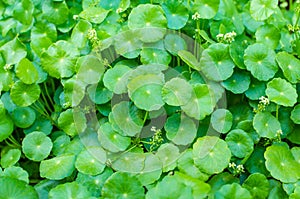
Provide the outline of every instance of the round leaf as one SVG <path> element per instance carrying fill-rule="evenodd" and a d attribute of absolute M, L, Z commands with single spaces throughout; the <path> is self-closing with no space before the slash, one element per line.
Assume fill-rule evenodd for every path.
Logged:
<path fill-rule="evenodd" d="M 75 155 L 60 155 L 62 156 L 58 156 L 51 159 L 41 161 L 40 168 L 40 176 L 48 179 L 55 180 L 60 180 L 71 175 L 75 168 L 74 166 L 75 162 Z"/>
<path fill-rule="evenodd" d="M 47 157 L 50 153 L 52 149 L 53 145 L 51 139 L 44 134 L 43 132 L 35 131 L 25 136 L 24 140 L 22 142 L 22 150 L 26 157 L 31 160 L 36 161 L 41 161 Z"/>
<path fill-rule="evenodd" d="M 234 199 L 248 199 L 252 198 L 251 194 L 250 193 L 247 189 L 243 188 L 237 183 L 233 183 L 231 184 L 223 185 L 220 190 L 218 190 L 215 194 L 215 199 L 230 199 L 228 198 Z"/>
<path fill-rule="evenodd" d="M 283 79 L 279 78 L 275 78 L 267 84 L 266 94 L 270 100 L 271 101 L 277 104 L 289 107 L 294 105 L 297 101 L 297 97 L 298 97 L 296 90 L 290 83 Z"/>
<path fill-rule="evenodd" d="M 169 140 L 178 145 L 186 145 L 192 143 L 195 138 L 197 133 L 197 129 L 195 124 L 193 120 L 183 114 L 175 114 L 170 117 L 167 120 L 165 124 L 166 135 Z"/>
<path fill-rule="evenodd" d="M 213 128 L 217 131 L 221 133 L 226 133 L 231 129 L 232 125 L 233 117 L 230 111 L 225 109 L 218 109 L 212 113 L 211 120 L 211 124 Z"/>
<path fill-rule="evenodd" d="M 89 147 L 82 151 L 81 152 L 77 157 L 75 164 L 76 169 L 82 173 L 90 175 L 97 175 L 103 172 L 105 167 L 106 157 L 106 152 L 100 147 Z"/>
<path fill-rule="evenodd" d="M 222 84 L 225 89 L 230 91 L 234 93 L 235 94 L 239 94 L 243 93 L 249 88 L 250 82 L 250 76 L 247 72 L 241 71 L 237 71 L 239 72 L 234 72 L 232 76 L 228 79 L 223 82 L 222 83 Z"/>
<path fill-rule="evenodd" d="M 187 44 L 186 44 L 184 39 L 178 35 L 176 34 L 167 34 L 164 40 L 164 45 L 167 51 L 168 50 L 171 54 L 176 56 L 180 50 L 186 50 L 187 48 Z"/>
<path fill-rule="evenodd" d="M 174 145 L 170 143 L 166 143 L 162 145 L 161 145 L 157 151 L 156 155 L 157 155 L 160 160 L 161 160 L 163 168 L 163 172 L 166 172 L 172 170 L 176 167 L 176 163 L 178 159 L 180 156 L 179 148 Z"/>
<path fill-rule="evenodd" d="M 14 166 L 10 166 L 12 167 L 9 167 L 5 169 L 4 170 L 2 174 L 2 176 L 7 177 L 13 178 L 18 180 L 26 182 L 28 185 L 29 181 L 29 176 L 27 172 L 27 171 L 20 167 Z"/>
<path fill-rule="evenodd" d="M 49 191 L 49 199 L 66 198 L 89 198 L 91 197 L 91 193 L 88 191 L 86 187 L 80 184 L 75 181 L 76 182 L 70 182 L 63 184 L 61 184 L 57 186 Z"/>
<path fill-rule="evenodd" d="M 1 155 L 1 165 L 4 169 L 5 168 L 12 166 L 18 162 L 21 156 L 21 151 L 18 149 L 10 149 L 8 150 L 2 150 Z"/>
<path fill-rule="evenodd" d="M 291 116 L 290 117 L 293 122 L 297 124 L 300 124 L 300 104 L 296 105 L 298 106 L 295 106 L 291 113 Z"/>
<path fill-rule="evenodd" d="M 57 78 L 64 78 L 69 77 L 73 75 L 75 71 L 75 66 L 74 68 L 78 55 L 79 57 L 79 53 L 77 49 L 72 43 L 62 40 L 60 40 L 50 46 L 47 50 L 47 51 L 42 54 L 41 59 L 41 63 L 44 70 L 51 76 Z"/>
<path fill-rule="evenodd" d="M 128 77 L 130 73 L 131 69 L 128 66 L 124 65 L 118 65 L 108 70 L 107 70 L 104 75 L 103 80 L 104 86 L 114 93 L 119 94 L 125 93 L 127 92 L 127 88 L 126 86 L 128 81 Z"/>
<path fill-rule="evenodd" d="M 266 83 L 253 78 L 251 81 L 251 83 L 248 90 L 245 93 L 248 98 L 252 100 L 260 100 L 258 99 L 262 96 L 265 96 Z"/>
<path fill-rule="evenodd" d="M 260 21 L 265 20 L 271 16 L 275 11 L 275 10 L 277 7 L 278 1 L 276 0 L 252 0 L 250 6 L 250 11 L 251 15 L 255 20 Z"/>
<path fill-rule="evenodd" d="M 267 112 L 258 112 L 254 117 L 253 122 L 253 126 L 256 131 L 261 137 L 274 138 L 276 137 L 279 130 L 281 130 L 281 126 L 279 122 L 271 113 Z"/>
<path fill-rule="evenodd" d="M 266 159 L 266 167 L 268 171 L 270 171 L 271 175 L 276 179 L 280 180 L 281 182 L 288 183 L 293 183 L 300 179 L 300 170 L 298 169 L 300 165 L 294 158 L 287 144 L 285 143 L 281 143 L 279 144 L 274 144 L 266 149 L 264 156 Z"/>
<path fill-rule="evenodd" d="M 2 54 L 5 61 L 7 65 L 11 65 L 16 64 L 25 57 L 26 57 L 27 54 L 25 45 L 16 37 L 14 39 L 6 43 L 2 46 L 0 47 L 0 51 Z"/>
<path fill-rule="evenodd" d="M 219 8 L 220 0 L 196 0 L 193 9 L 194 11 L 200 13 L 200 18 L 209 19 L 213 18 L 216 14 Z"/>
<path fill-rule="evenodd" d="M 35 102 L 39 97 L 41 92 L 40 88 L 37 84 L 33 84 L 27 85 L 21 82 L 22 81 L 19 81 L 15 82 L 11 89 L 11 91 L 10 95 L 13 102 L 17 105 L 21 107 L 29 106 Z"/>
<path fill-rule="evenodd" d="M 36 118 L 36 114 L 35 114 L 34 110 L 28 107 L 17 107 L 17 108 L 13 110 L 12 114 L 12 118 L 14 122 L 14 124 L 18 127 L 22 128 L 26 128 L 32 125 L 34 122 Z"/>
<path fill-rule="evenodd" d="M 280 32 L 275 26 L 270 24 L 265 24 L 267 25 L 263 25 L 258 28 L 255 34 L 256 38 L 256 41 L 259 43 L 261 43 L 271 48 L 272 49 L 276 49 L 279 43 L 280 38 L 281 36 Z"/>
<path fill-rule="evenodd" d="M 65 1 L 63 1 L 59 2 L 50 0 L 47 0 L 43 2 L 42 7 L 43 14 L 47 20 L 51 23 L 58 25 L 62 24 L 68 20 L 69 9 Z"/>
<path fill-rule="evenodd" d="M 255 174 L 251 174 L 244 182 L 242 186 L 250 191 L 251 194 L 253 198 L 262 199 L 266 199 L 269 194 L 269 183 L 266 177 L 262 174 L 258 173 L 253 173 Z"/>
<path fill-rule="evenodd" d="M 166 82 L 162 89 L 162 97 L 165 102 L 169 105 L 174 106 L 181 106 L 187 104 L 190 99 L 192 96 L 193 89 L 191 85 L 185 80 L 181 78 L 172 78 L 170 81 Z"/>
<path fill-rule="evenodd" d="M 7 138 L 11 135 L 14 129 L 14 124 L 11 118 L 7 115 L 5 117 L 1 116 L 2 118 L 0 121 L 0 140 L 1 142 Z"/>
<path fill-rule="evenodd" d="M 98 131 L 98 140 L 99 140 L 102 147 L 112 152 L 117 153 L 115 152 L 125 151 L 130 144 L 131 143 L 131 139 L 129 137 L 125 137 L 119 134 L 113 130 L 110 123 L 105 123 L 101 125 Z"/>
<path fill-rule="evenodd" d="M 300 60 L 296 58 L 292 55 L 286 52 L 279 52 L 276 56 L 276 60 L 279 66 L 283 72 L 284 76 L 292 83 L 297 83 L 300 79 Z"/>
<path fill-rule="evenodd" d="M 228 45 L 220 43 L 216 43 L 218 44 L 213 44 L 203 51 L 202 56 L 200 62 L 200 66 L 201 70 L 207 78 L 216 81 L 220 81 L 228 79 L 233 73 L 234 63 L 231 58 L 229 53 L 229 49 Z"/>
<path fill-rule="evenodd" d="M 154 42 L 160 40 L 164 36 L 165 32 L 164 27 L 165 29 L 167 25 L 167 21 L 164 15 L 163 11 L 161 7 L 157 5 L 145 4 L 141 4 L 134 8 L 133 8 L 131 12 L 128 17 L 128 27 L 131 29 L 137 29 L 139 35 L 142 41 L 147 42 Z"/>
<path fill-rule="evenodd" d="M 82 132 L 86 129 L 86 119 L 84 113 L 76 111 L 73 110 L 73 109 L 69 109 L 61 113 L 58 119 L 58 126 L 67 134 L 71 136 L 74 136 Z M 75 118 L 80 118 L 80 120 L 78 119 Z"/>
<path fill-rule="evenodd" d="M 127 84 L 130 99 L 134 102 L 137 107 L 144 110 L 149 111 L 157 110 L 161 108 L 164 104 L 163 100 L 162 99 L 162 89 L 164 81 L 163 75 L 148 74 L 146 75 L 140 75 L 135 77 L 129 81 L 128 86 Z"/>
<path fill-rule="evenodd" d="M 143 47 L 141 52 L 140 54 L 141 58 L 141 62 L 144 64 L 149 64 L 154 63 L 168 65 L 171 61 L 171 57 L 169 53 L 164 50 L 152 48 Z"/>
<path fill-rule="evenodd" d="M 275 61 L 275 52 L 264 45 L 264 44 L 257 43 L 255 44 L 249 45 L 245 51 L 244 58 L 244 62 L 246 66 L 248 71 L 250 71 L 253 76 L 259 80 L 263 81 L 267 81 L 268 80 L 274 76 L 278 69 L 277 65 Z"/>
<path fill-rule="evenodd" d="M 175 0 L 171 0 L 161 5 L 165 13 L 167 20 L 168 23 L 167 24 L 168 28 L 177 30 L 183 28 L 186 24 L 188 20 L 189 16 L 188 13 L 188 9 L 182 4 L 184 3 Z"/>
<path fill-rule="evenodd" d="M 23 58 L 16 66 L 16 74 L 17 76 L 23 83 L 28 84 L 32 84 L 36 82 L 37 82 L 38 78 L 39 78 L 37 69 L 34 66 L 27 58 Z"/>
<path fill-rule="evenodd" d="M 127 173 L 116 172 L 109 177 L 105 183 L 102 189 L 102 197 L 109 199 L 121 198 L 136 199 L 142 199 L 145 197 L 144 194 L 145 191 L 141 184 L 136 177 L 131 175 Z"/>
<path fill-rule="evenodd" d="M 245 131 L 238 129 L 236 129 L 229 132 L 225 139 L 233 155 L 239 158 L 243 158 L 248 156 L 253 150 L 253 148 L 254 144 L 252 139 Z"/>
<path fill-rule="evenodd" d="M 23 199 L 37 199 L 39 198 L 37 193 L 33 187 L 22 181 L 15 179 L 7 177 L 0 177 L 0 185 L 1 183 L 0 190 L 0 195 L 3 199 L 5 198 L 18 199 L 22 198 Z"/>
<path fill-rule="evenodd" d="M 193 154 L 195 165 L 200 168 L 200 170 L 204 171 L 206 173 L 210 174 L 219 173 L 223 171 L 228 165 L 230 161 L 231 155 L 230 149 L 228 147 L 226 142 L 217 137 L 209 136 L 203 136 L 205 137 L 198 138 L 196 142 L 194 143 L 193 148 Z"/>
<path fill-rule="evenodd" d="M 85 9 L 78 15 L 82 18 L 85 19 L 90 22 L 97 24 L 99 24 L 104 21 L 104 20 L 109 12 L 109 10 L 106 10 L 100 7 L 89 7 Z"/>

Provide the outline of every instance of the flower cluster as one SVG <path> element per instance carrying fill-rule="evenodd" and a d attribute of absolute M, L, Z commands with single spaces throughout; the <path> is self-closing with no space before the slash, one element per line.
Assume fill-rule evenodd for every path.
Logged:
<path fill-rule="evenodd" d="M 158 129 L 154 126 L 152 126 L 151 129 L 152 132 L 154 132 L 154 134 L 151 139 L 150 142 L 151 146 L 150 147 L 150 151 L 152 151 L 161 145 L 163 141 L 162 134 L 162 133 L 161 129 Z"/>
<path fill-rule="evenodd" d="M 233 171 L 233 173 L 235 176 L 245 172 L 243 165 L 237 165 L 233 162 L 231 163 L 229 163 L 229 169 L 230 167 Z"/>
<path fill-rule="evenodd" d="M 287 26 L 289 31 L 292 32 L 296 32 L 300 30 L 300 29 L 299 25 L 296 25 L 294 26 L 290 24 L 287 25 L 289 26 Z"/>
<path fill-rule="evenodd" d="M 13 65 L 7 64 L 3 67 L 5 71 L 7 71 L 13 68 Z"/>
<path fill-rule="evenodd" d="M 256 113 L 264 111 L 266 108 L 270 103 L 269 99 L 267 97 L 263 96 L 262 96 L 258 99 L 260 100 L 258 105 L 257 109 L 254 109 L 255 114 Z"/>
<path fill-rule="evenodd" d="M 195 20 L 199 20 L 201 17 L 199 13 L 197 11 L 193 16 L 192 14 L 192 19 Z"/>
<path fill-rule="evenodd" d="M 231 43 L 235 40 L 236 34 L 233 30 L 232 32 L 230 32 L 225 34 L 221 34 L 221 33 L 216 36 L 218 41 L 218 42 L 223 43 Z"/>
<path fill-rule="evenodd" d="M 94 29 L 90 29 L 88 32 L 87 38 L 91 41 L 93 49 L 97 51 L 101 48 L 102 44 L 100 40 L 98 39 L 96 30 Z"/>

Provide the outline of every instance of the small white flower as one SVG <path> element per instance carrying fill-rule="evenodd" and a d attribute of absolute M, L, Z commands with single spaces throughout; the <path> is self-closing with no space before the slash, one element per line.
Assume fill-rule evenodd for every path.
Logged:
<path fill-rule="evenodd" d="M 7 64 L 4 66 L 4 70 L 7 71 L 13 68 L 13 65 Z"/>
<path fill-rule="evenodd" d="M 121 8 L 118 8 L 116 11 L 117 14 L 124 12 L 125 11 Z"/>
<path fill-rule="evenodd" d="M 229 163 L 229 168 L 235 168 L 236 166 L 237 165 L 233 162 L 231 163 Z"/>
<path fill-rule="evenodd" d="M 193 16 L 192 14 L 192 19 L 195 20 L 199 20 L 201 17 L 199 13 L 197 11 Z"/>
<path fill-rule="evenodd" d="M 73 19 L 76 20 L 80 19 L 79 18 L 79 15 L 73 15 Z"/>
<path fill-rule="evenodd" d="M 152 126 L 150 130 L 153 132 L 156 132 L 157 130 L 155 126 Z"/>
<path fill-rule="evenodd" d="M 264 96 L 262 96 L 259 98 L 260 102 L 258 102 L 264 105 L 269 105 L 270 102 L 268 98 Z"/>
<path fill-rule="evenodd" d="M 238 165 L 237 167 L 237 171 L 240 172 L 244 172 L 244 168 L 243 165 Z"/>

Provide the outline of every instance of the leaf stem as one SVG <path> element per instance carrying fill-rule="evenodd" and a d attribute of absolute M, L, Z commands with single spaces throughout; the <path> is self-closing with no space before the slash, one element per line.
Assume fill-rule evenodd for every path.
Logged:
<path fill-rule="evenodd" d="M 276 117 L 278 120 L 279 112 L 279 105 L 277 103 L 276 108 Z"/>
<path fill-rule="evenodd" d="M 149 112 L 147 110 L 144 116 L 143 123 L 144 125 L 146 121 L 149 114 Z"/>
<path fill-rule="evenodd" d="M 44 81 L 44 86 L 46 94 L 52 106 L 53 107 L 54 107 L 54 103 L 49 93 L 46 83 Z"/>

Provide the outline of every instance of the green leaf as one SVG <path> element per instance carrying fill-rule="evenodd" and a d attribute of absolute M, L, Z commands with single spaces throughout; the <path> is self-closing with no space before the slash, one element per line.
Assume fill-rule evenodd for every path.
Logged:
<path fill-rule="evenodd" d="M 206 19 L 210 19 L 214 17 L 216 14 L 219 8 L 220 0 L 195 0 L 195 5 L 194 3 L 193 10 L 194 12 L 198 12 L 200 14 L 200 18 Z"/>
<path fill-rule="evenodd" d="M 254 144 L 252 138 L 244 131 L 240 129 L 234 129 L 228 133 L 225 140 L 227 144 L 233 155 L 239 158 L 243 158 L 248 156 L 252 153 Z"/>
<path fill-rule="evenodd" d="M 69 77 L 73 75 L 75 71 L 75 67 L 74 67 L 77 59 L 79 55 L 79 53 L 76 47 L 71 43 L 66 41 L 60 40 L 48 47 L 47 51 L 42 54 L 41 59 L 41 63 L 43 68 L 49 75 L 58 79 L 59 78 L 64 78 Z"/>
<path fill-rule="evenodd" d="M 245 164 L 245 168 L 251 173 L 259 173 L 263 174 L 267 176 L 269 175 L 269 173 L 266 168 L 265 165 L 265 160 L 264 156 L 265 148 L 264 148 L 260 146 L 256 146 L 253 152 Z"/>
<path fill-rule="evenodd" d="M 189 17 L 188 13 L 188 9 L 182 4 L 184 3 L 174 0 L 169 0 L 162 4 L 162 7 L 165 13 L 167 20 L 167 26 L 168 28 L 178 30 L 182 28 L 186 25 L 187 22 Z"/>
<path fill-rule="evenodd" d="M 0 47 L 0 51 L 2 54 L 6 64 L 9 65 L 17 64 L 17 63 L 25 57 L 26 57 L 27 54 L 25 45 L 20 41 L 18 37 L 15 37 L 14 39 L 6 43 L 2 46 Z"/>
<path fill-rule="evenodd" d="M 266 166 L 267 170 L 271 173 L 272 177 L 281 181 L 282 182 L 287 183 L 291 183 L 295 182 L 300 179 L 300 170 L 298 169 L 300 165 L 294 158 L 287 144 L 282 142 L 278 144 L 274 144 L 266 149 L 264 156 L 266 159 Z"/>
<path fill-rule="evenodd" d="M 13 13 L 13 17 L 17 20 L 21 22 L 22 24 L 29 25 L 32 23 L 33 17 L 34 6 L 32 2 L 29 0 L 23 0 L 17 4 L 16 5 L 14 8 Z"/>
<path fill-rule="evenodd" d="M 290 117 L 292 121 L 296 124 L 300 124 L 300 104 L 299 104 L 295 106 L 291 113 L 291 116 Z"/>
<path fill-rule="evenodd" d="M 157 153 L 156 154 L 162 163 L 163 172 L 166 172 L 172 170 L 176 167 L 176 163 L 178 159 L 180 156 L 179 148 L 174 145 L 170 143 L 166 143 L 162 145 L 161 145 L 157 151 Z"/>
<path fill-rule="evenodd" d="M 182 110 L 190 117 L 200 120 L 204 119 L 206 116 L 212 113 L 216 103 L 215 97 L 212 90 L 205 84 L 196 84 L 194 85 L 193 86 L 193 91 L 192 96 L 187 104 L 183 106 L 181 106 Z"/>
<path fill-rule="evenodd" d="M 289 198 L 292 199 L 296 199 L 300 197 L 300 187 L 296 187 L 294 192 L 291 194 Z"/>
<path fill-rule="evenodd" d="M 14 129 L 14 124 L 11 118 L 7 115 L 6 114 L 3 118 L 1 115 L 2 119 L 0 121 L 0 140 L 1 142 L 7 138 L 11 135 Z"/>
<path fill-rule="evenodd" d="M 35 84 L 31 84 L 29 85 L 25 84 L 20 81 L 16 81 L 18 82 L 15 82 L 11 89 L 11 91 L 10 95 L 13 102 L 17 105 L 21 107 L 29 106 L 39 99 L 39 98 L 41 91 L 39 85 Z"/>
<path fill-rule="evenodd" d="M 272 15 L 277 7 L 278 1 L 276 0 L 252 0 L 250 6 L 250 11 L 251 15 L 255 20 L 260 21 L 266 20 L 268 18 Z"/>
<path fill-rule="evenodd" d="M 143 126 L 143 122 L 141 118 L 139 117 L 139 113 L 137 109 L 128 102 L 124 101 L 121 102 L 113 106 L 112 111 L 112 115 L 116 124 L 119 128 L 121 130 L 120 134 L 126 136 L 134 136 L 141 131 L 141 130 Z"/>
<path fill-rule="evenodd" d="M 37 193 L 33 187 L 22 181 L 8 177 L 0 177 L 0 185 L 1 183 L 0 190 L 0 195 L 1 199 L 5 199 L 9 198 L 14 199 L 21 199 L 19 198 L 26 199 L 37 199 L 39 198 Z"/>
<path fill-rule="evenodd" d="M 211 116 L 211 124 L 213 128 L 217 131 L 221 133 L 226 133 L 231 129 L 232 125 L 233 118 L 232 114 L 229 110 L 225 109 L 218 109 L 214 111 Z"/>
<path fill-rule="evenodd" d="M 128 17 L 128 25 L 129 29 L 136 29 L 140 39 L 145 42 L 154 42 L 159 40 L 162 39 L 165 33 L 165 29 L 163 29 L 167 27 L 167 20 L 164 15 L 163 9 L 160 6 L 156 5 L 146 4 L 142 4 L 132 9 L 132 10 Z"/>
<path fill-rule="evenodd" d="M 87 91 L 90 98 L 94 103 L 99 104 L 104 104 L 110 101 L 112 98 L 114 94 L 109 90 L 101 84 L 96 84 L 88 87 Z"/>
<path fill-rule="evenodd" d="M 276 56 L 276 60 L 279 66 L 283 72 L 284 76 L 292 83 L 297 83 L 300 79 L 300 60 L 296 58 L 292 55 L 286 52 L 279 52 Z"/>
<path fill-rule="evenodd" d="M 220 81 L 228 79 L 233 73 L 234 63 L 231 58 L 229 52 L 229 46 L 225 44 L 220 43 L 216 43 L 211 45 L 206 49 L 203 51 L 200 62 L 200 66 L 201 70 L 206 77 L 211 80 L 218 81 Z"/>
<path fill-rule="evenodd" d="M 52 149 L 53 145 L 51 139 L 44 134 L 43 132 L 35 131 L 31 133 L 27 134 L 22 142 L 22 150 L 26 157 L 31 160 L 36 161 L 41 161 L 48 157 Z"/>
<path fill-rule="evenodd" d="M 278 70 L 278 68 L 275 61 L 275 55 L 276 55 L 274 51 L 264 45 L 265 44 L 256 43 L 255 44 L 249 45 L 245 51 L 244 57 L 244 61 L 248 71 L 250 71 L 252 75 L 256 78 L 261 81 L 266 81 L 272 78 Z"/>
<path fill-rule="evenodd" d="M 89 7 L 85 9 L 78 15 L 82 18 L 92 23 L 99 24 L 104 21 L 104 20 L 109 12 L 109 10 L 106 10 L 100 7 Z"/>
<path fill-rule="evenodd" d="M 148 111 L 151 111 L 160 109 L 164 104 L 163 100 L 162 99 L 162 89 L 164 82 L 163 74 L 155 75 L 157 74 L 148 74 L 146 75 L 140 75 L 135 77 L 130 80 L 127 86 L 130 99 L 131 99 L 138 108 Z"/>
<path fill-rule="evenodd" d="M 19 160 L 21 156 L 21 150 L 17 149 L 9 149 L 7 150 L 2 150 L 1 153 L 1 166 L 4 168 L 10 167 L 16 164 Z"/>
<path fill-rule="evenodd" d="M 250 191 L 251 194 L 253 198 L 262 199 L 266 199 L 269 194 L 269 183 L 265 175 L 264 175 L 260 173 L 255 173 L 248 176 L 248 177 L 244 182 L 242 186 Z"/>
<path fill-rule="evenodd" d="M 28 184 L 29 182 L 29 176 L 27 172 L 27 171 L 20 167 L 16 166 L 13 166 L 6 168 L 1 175 L 4 177 L 14 178 L 15 179 L 22 181 Z"/>
<path fill-rule="evenodd" d="M 140 35 L 134 30 L 127 30 L 129 31 L 120 32 L 122 33 L 116 35 L 114 38 L 114 46 L 117 53 L 129 59 L 138 57 L 143 44 L 140 39 Z"/>
<path fill-rule="evenodd" d="M 59 156 L 49 159 L 41 161 L 40 168 L 40 176 L 48 179 L 55 180 L 60 180 L 71 175 L 75 168 L 74 166 L 75 162 L 75 155 L 71 155 L 65 154 L 60 156 Z"/>
<path fill-rule="evenodd" d="M 123 136 L 114 131 L 110 123 L 107 122 L 107 123 L 102 124 L 98 130 L 98 139 L 102 147 L 110 151 L 115 153 L 121 151 L 125 151 L 130 144 L 131 143 L 131 139 L 128 137 Z"/>
<path fill-rule="evenodd" d="M 54 23 L 55 25 L 59 25 L 64 23 L 68 20 L 69 10 L 67 5 L 65 1 L 58 2 L 50 0 L 47 0 L 43 2 L 42 7 L 43 14 L 46 19 L 51 23 Z"/>
<path fill-rule="evenodd" d="M 26 128 L 32 125 L 36 119 L 36 115 L 34 111 L 34 110 L 29 107 L 17 107 L 17 108 L 13 110 L 12 115 L 11 115 L 15 125 L 18 127 L 22 128 Z"/>
<path fill-rule="evenodd" d="M 235 94 L 239 94 L 243 93 L 247 90 L 248 90 L 250 83 L 250 77 L 249 73 L 248 73 L 244 71 L 235 71 L 232 76 L 228 79 L 222 82 L 222 85 L 225 89 L 230 91 L 234 93 Z"/>
<path fill-rule="evenodd" d="M 112 199 L 119 198 L 138 199 L 142 199 L 145 197 L 144 192 L 145 191 L 141 184 L 137 179 L 136 177 L 129 174 L 128 173 L 116 172 L 109 177 L 105 183 L 102 189 L 102 196 L 103 198 Z"/>
<path fill-rule="evenodd" d="M 128 76 L 130 75 L 130 72 L 132 69 L 125 65 L 119 65 L 107 70 L 104 75 L 103 80 L 104 86 L 114 93 L 119 94 L 126 93 L 127 91 Z"/>
<path fill-rule="evenodd" d="M 143 47 L 140 54 L 141 58 L 141 62 L 144 64 L 149 64 L 154 63 L 168 65 L 171 61 L 171 57 L 169 53 L 167 51 L 159 49 L 153 48 Z"/>
<path fill-rule="evenodd" d="M 81 184 L 80 184 L 75 181 L 76 182 L 70 182 L 63 184 L 61 184 L 57 186 L 49 191 L 49 199 L 66 198 L 89 198 L 91 197 L 91 193 L 88 191 L 86 187 Z"/>
<path fill-rule="evenodd" d="M 124 172 L 132 174 L 140 174 L 145 167 L 145 162 L 146 154 L 144 153 L 126 152 L 124 152 L 117 156 L 117 159 L 113 161 L 111 166 L 115 171 Z M 111 160 L 109 159 L 108 159 L 109 161 Z"/>
<path fill-rule="evenodd" d="M 16 74 L 8 70 L 6 71 L 0 67 L 0 76 L 2 87 L 2 91 L 9 91 L 14 82 L 15 75 Z"/>
<path fill-rule="evenodd" d="M 167 138 L 177 145 L 186 145 L 192 143 L 195 138 L 197 133 L 197 129 L 195 124 L 193 120 L 183 114 L 175 114 L 171 116 L 167 118 L 167 120 L 164 127 L 165 129 Z"/>
<path fill-rule="evenodd" d="M 266 84 L 265 82 L 259 81 L 257 79 L 253 78 L 251 81 L 249 88 L 245 93 L 248 98 L 252 100 L 260 100 L 258 99 L 262 96 L 265 96 Z"/>
<path fill-rule="evenodd" d="M 279 43 L 280 38 L 281 36 L 280 32 L 275 26 L 270 24 L 265 24 L 267 25 L 263 25 L 258 28 L 255 34 L 256 38 L 256 41 L 259 43 L 261 43 L 271 48 L 272 49 L 276 49 Z"/>
<path fill-rule="evenodd" d="M 267 85 L 266 94 L 270 100 L 271 101 L 279 105 L 290 107 L 295 105 L 294 104 L 297 102 L 297 98 L 298 96 L 296 90 L 293 86 L 293 85 L 286 81 L 286 80 L 279 78 L 273 78 Z"/>
<path fill-rule="evenodd" d="M 165 49 L 169 51 L 171 54 L 176 56 L 177 55 L 179 51 L 188 49 L 187 48 L 187 45 L 184 39 L 178 35 L 176 34 L 167 34 L 165 38 L 164 39 L 164 45 Z"/>
<path fill-rule="evenodd" d="M 32 84 L 36 82 L 39 78 L 37 69 L 34 66 L 31 61 L 30 62 L 27 58 L 23 58 L 16 66 L 16 69 L 15 67 L 17 77 L 24 83 L 27 84 Z"/>
<path fill-rule="evenodd" d="M 82 173 L 90 175 L 97 175 L 103 172 L 105 167 L 106 157 L 106 152 L 100 147 L 89 147 L 87 148 L 80 152 L 81 153 L 77 156 L 75 164 L 76 169 Z"/>
<path fill-rule="evenodd" d="M 88 39 L 87 37 L 88 33 L 89 30 L 92 29 L 92 25 L 88 22 L 84 20 L 80 20 L 75 26 L 72 31 L 71 38 L 72 43 L 77 47 L 80 49 L 84 48 L 87 45 Z"/>
<path fill-rule="evenodd" d="M 58 126 L 67 134 L 71 136 L 74 136 L 82 132 L 86 129 L 86 119 L 84 113 L 80 112 L 77 112 L 72 109 L 69 109 L 61 113 L 58 119 Z M 80 120 L 76 120 L 76 118 L 80 118 Z"/>
<path fill-rule="evenodd" d="M 193 155 L 195 164 L 198 168 L 206 173 L 210 174 L 219 173 L 223 171 L 228 165 L 230 161 L 231 155 L 230 149 L 228 147 L 227 143 L 223 140 L 217 137 L 209 136 L 203 136 L 205 137 L 198 138 L 196 142 L 194 143 L 193 148 Z"/>
<path fill-rule="evenodd" d="M 181 78 L 172 78 L 172 79 L 165 83 L 165 84 L 162 89 L 162 97 L 165 102 L 169 105 L 174 106 L 181 106 L 187 104 L 192 96 L 193 89 L 191 85 L 185 80 Z"/>
<path fill-rule="evenodd" d="M 95 84 L 99 82 L 105 70 L 105 68 L 103 64 L 96 56 L 92 55 L 85 55 L 87 56 L 83 56 L 78 59 L 76 64 L 77 72 L 77 79 L 88 84 Z"/>
<path fill-rule="evenodd" d="M 242 187 L 237 183 L 233 183 L 231 184 L 223 185 L 220 190 L 215 193 L 215 199 L 248 199 L 252 198 L 252 197 L 249 191 L 246 189 Z"/>
<path fill-rule="evenodd" d="M 279 130 L 281 130 L 281 126 L 277 118 L 272 115 L 271 113 L 267 112 L 258 112 L 254 117 L 253 122 L 253 126 L 256 131 L 261 137 L 274 138 L 276 137 Z"/>

